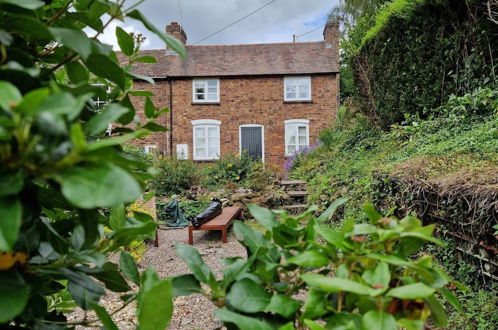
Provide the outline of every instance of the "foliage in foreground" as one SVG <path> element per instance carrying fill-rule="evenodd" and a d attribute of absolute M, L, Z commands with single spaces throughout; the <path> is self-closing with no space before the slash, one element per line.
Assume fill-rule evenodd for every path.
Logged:
<path fill-rule="evenodd" d="M 346 223 L 341 230 L 334 230 L 323 224 L 345 200 L 335 201 L 318 219 L 314 217 L 315 206 L 294 219 L 283 211 L 276 213 L 254 205 L 248 205 L 252 214 L 266 230 L 263 234 L 240 222 L 234 223 L 234 231 L 247 250 L 248 258 L 224 258 L 227 266 L 223 272 L 223 278 L 218 281 L 194 247 L 178 244 L 177 251 L 193 273 L 172 278 L 175 296 L 203 293 L 219 308 L 214 314 L 227 325 L 234 325 L 241 329 L 292 329 L 306 325 L 312 329 L 422 329 L 429 320 L 438 326 L 446 326 L 448 319 L 438 298 L 441 297 L 463 314 L 462 308 L 453 292 L 456 287 L 463 288 L 460 284 L 452 280 L 433 261 L 430 255 L 420 255 L 415 260 L 410 257 L 428 242 L 442 245 L 440 241 L 432 237 L 434 225 L 422 226 L 418 219 L 408 216 L 400 220 L 393 217 L 381 217 L 370 204 L 364 207 L 370 223 L 357 224 L 350 222 Z M 304 302 L 295 298 L 302 290 L 306 290 L 307 296 Z M 202 289 L 201 283 L 207 285 L 208 289 Z"/>
<path fill-rule="evenodd" d="M 136 301 L 140 329 L 157 329 L 166 327 L 172 312 L 170 280 L 160 279 L 152 268 L 139 274 L 133 258 L 122 249 L 132 242 L 153 236 L 157 225 L 152 217 L 142 212 L 128 209 L 128 205 L 140 197 L 146 180 L 150 178 L 143 163 L 123 152 L 120 146 L 124 142 L 164 128 L 153 122 L 164 110 L 157 109 L 150 100 L 151 93 L 133 90 L 133 79 L 153 80 L 131 73 L 132 62 L 154 62 L 155 58 L 138 56 L 139 41 L 118 27 L 115 34 L 127 65 L 121 67 L 111 46 L 101 43 L 98 38 L 113 20 L 128 18 L 140 21 L 172 48 L 184 54 L 184 50 L 179 42 L 155 29 L 136 8 L 136 4 L 125 7 L 125 1 L 96 0 L 18 1 L 0 0 L 0 327 L 54 329 L 80 324 L 90 326 L 100 321 L 106 329 L 117 329 L 105 307 L 98 303 L 106 289 L 123 293 L 123 306 Z M 111 138 L 103 138 L 104 133 L 110 123 L 129 124 L 135 118 L 135 110 L 130 100 L 130 96 L 145 96 L 147 121 L 135 125 L 137 129 L 117 128 Z M 99 319 L 68 324 L 64 313 L 73 302 L 85 310 L 94 310 Z M 107 99 L 107 105 L 102 108 L 95 105 L 91 97 Z M 108 260 L 111 253 L 120 253 L 119 265 Z M 137 286 L 139 290 L 132 290 L 129 283 Z M 93 35 L 89 36 L 83 32 L 85 28 Z"/>

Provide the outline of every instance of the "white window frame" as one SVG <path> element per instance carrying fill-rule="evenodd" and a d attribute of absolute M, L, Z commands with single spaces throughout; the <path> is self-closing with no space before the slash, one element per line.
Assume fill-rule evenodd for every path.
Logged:
<path fill-rule="evenodd" d="M 245 127 L 261 127 L 262 129 L 262 157 L 261 159 L 262 163 L 265 163 L 265 138 L 264 125 L 256 124 L 245 124 L 239 126 L 239 154 L 242 155 L 242 140 L 241 136 L 242 128 Z"/>
<path fill-rule="evenodd" d="M 217 120 L 207 119 L 202 120 L 195 120 L 191 121 L 193 128 L 193 152 L 192 150 L 194 160 L 215 160 L 219 159 L 221 155 L 220 144 L 221 136 L 220 131 L 221 121 Z M 207 141 L 205 146 L 206 150 L 206 156 L 202 157 L 196 154 L 197 150 L 196 139 L 196 128 L 205 128 L 207 132 L 209 127 L 213 127 L 217 128 L 218 137 L 217 146 L 218 152 L 216 156 L 208 156 L 208 148 Z M 207 134 L 206 137 L 207 139 Z"/>
<path fill-rule="evenodd" d="M 285 151 L 284 149 L 285 156 L 291 156 L 293 155 L 295 151 L 300 150 L 299 147 L 299 132 L 296 138 L 296 150 L 293 152 L 288 152 L 288 146 L 289 146 L 287 138 L 288 136 L 288 130 L 293 129 L 295 130 L 296 127 L 306 127 L 306 147 L 309 147 L 309 137 L 310 133 L 309 128 L 309 123 L 310 121 L 306 119 L 290 119 L 292 120 L 288 120 L 284 121 L 285 128 L 284 137 L 284 145 Z"/>
<path fill-rule="evenodd" d="M 177 144 L 176 147 L 176 156 L 178 160 L 185 160 L 189 159 L 188 148 L 188 144 Z M 179 157 L 180 151 L 184 158 Z"/>
<path fill-rule="evenodd" d="M 287 77 L 284 77 L 284 101 L 292 102 L 293 101 L 310 101 L 312 100 L 311 85 L 312 81 L 310 76 L 291 76 Z M 296 97 L 294 98 L 288 98 L 287 95 L 287 87 L 289 86 L 291 81 L 297 79 L 304 79 L 308 81 L 308 88 L 307 92 L 309 97 L 305 98 L 300 98 L 299 96 L 298 85 L 294 85 L 296 86 Z"/>
<path fill-rule="evenodd" d="M 145 145 L 144 148 L 144 152 L 146 153 L 150 153 L 154 154 L 155 153 L 151 150 L 154 149 L 157 151 L 157 146 L 155 145 Z"/>
<path fill-rule="evenodd" d="M 216 78 L 212 78 L 214 79 L 193 79 L 192 82 L 192 102 L 195 103 L 219 103 L 220 101 L 220 79 Z M 209 100 L 207 97 L 208 81 L 216 81 L 217 83 L 217 88 L 216 99 L 214 100 Z M 201 83 L 205 84 L 204 85 L 205 93 L 204 91 L 205 99 L 201 100 L 196 99 L 196 94 L 195 85 Z"/>

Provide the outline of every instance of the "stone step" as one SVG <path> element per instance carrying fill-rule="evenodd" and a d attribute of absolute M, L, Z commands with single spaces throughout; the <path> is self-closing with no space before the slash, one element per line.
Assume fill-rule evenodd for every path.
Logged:
<path fill-rule="evenodd" d="M 299 180 L 292 180 L 288 179 L 290 180 L 281 180 L 280 184 L 284 186 L 293 185 L 307 185 L 307 182 Z"/>
<path fill-rule="evenodd" d="M 286 210 L 303 209 L 307 209 L 309 206 L 309 204 L 294 204 L 292 205 L 287 205 L 283 206 L 283 209 Z"/>
<path fill-rule="evenodd" d="M 304 197 L 308 196 L 308 195 L 307 191 L 287 191 L 287 194 L 291 197 Z"/>

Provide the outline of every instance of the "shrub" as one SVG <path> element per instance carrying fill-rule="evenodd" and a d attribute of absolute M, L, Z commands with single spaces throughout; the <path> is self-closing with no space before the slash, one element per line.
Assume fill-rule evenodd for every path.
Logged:
<path fill-rule="evenodd" d="M 157 173 L 152 182 L 151 185 L 157 196 L 170 196 L 174 194 L 182 194 L 192 186 L 200 183 L 201 178 L 198 167 L 190 160 L 182 160 L 167 158 L 159 159 L 155 164 L 155 168 Z"/>
<path fill-rule="evenodd" d="M 242 183 L 248 176 L 251 172 L 255 161 L 246 153 L 242 153 L 241 155 L 229 154 L 224 157 L 211 166 L 205 167 L 206 179 L 206 185 L 212 187 L 218 187 L 230 183 Z"/>
<path fill-rule="evenodd" d="M 245 183 L 245 187 L 258 192 L 264 191 L 267 187 L 271 186 L 278 182 L 278 175 L 279 169 L 259 162 L 254 164 L 251 172 L 248 176 Z"/>
<path fill-rule="evenodd" d="M 433 323 L 438 326 L 446 326 L 448 321 L 436 292 L 456 309 L 463 313 L 462 308 L 451 288 L 455 285 L 463 289 L 459 283 L 451 280 L 429 255 L 423 255 L 416 259 L 409 258 L 427 242 L 443 244 L 431 236 L 435 225 L 423 226 L 419 220 L 409 216 L 401 219 L 381 217 L 370 204 L 364 207 L 370 223 L 358 224 L 347 222 L 340 231 L 331 229 L 323 224 L 345 200 L 337 200 L 318 219 L 313 216 L 314 208 L 295 218 L 279 211 L 278 216 L 271 211 L 254 205 L 248 206 L 252 214 L 264 228 L 264 234 L 238 221 L 234 225 L 234 231 L 248 251 L 248 258 L 234 258 L 224 259 L 227 266 L 223 272 L 223 278 L 219 280 L 203 261 L 199 253 L 192 246 L 176 245 L 177 252 L 194 274 L 173 277 L 174 286 L 186 288 L 178 291 L 180 296 L 201 292 L 219 308 L 214 314 L 227 325 L 234 325 L 242 329 L 292 329 L 306 326 L 312 329 L 322 329 L 335 327 L 390 330 L 399 328 L 422 329 L 430 316 Z M 303 289 L 308 293 L 304 303 L 294 298 Z M 207 284 L 208 290 L 203 289 L 199 283 Z"/>
<path fill-rule="evenodd" d="M 143 147 L 142 147 L 130 144 L 127 144 L 123 146 L 123 151 L 126 153 L 131 155 L 152 167 L 155 160 L 154 154 L 150 153 L 145 153 Z"/>

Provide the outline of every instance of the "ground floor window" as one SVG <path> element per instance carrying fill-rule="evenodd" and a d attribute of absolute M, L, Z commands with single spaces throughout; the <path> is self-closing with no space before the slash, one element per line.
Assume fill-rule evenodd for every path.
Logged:
<path fill-rule="evenodd" d="M 192 120 L 193 130 L 193 160 L 212 160 L 220 158 L 220 128 L 221 122 L 217 120 Z"/>
<path fill-rule="evenodd" d="M 296 152 L 305 148 L 309 146 L 309 120 L 301 119 L 294 119 L 292 120 L 287 120 L 284 122 L 285 126 L 285 155 L 290 156 Z"/>

